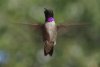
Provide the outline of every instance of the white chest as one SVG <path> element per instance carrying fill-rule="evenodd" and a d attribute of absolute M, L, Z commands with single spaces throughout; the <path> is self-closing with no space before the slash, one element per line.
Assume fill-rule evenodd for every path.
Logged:
<path fill-rule="evenodd" d="M 46 28 L 51 30 L 55 28 L 56 24 L 55 26 L 55 22 L 48 22 L 45 24 Z"/>

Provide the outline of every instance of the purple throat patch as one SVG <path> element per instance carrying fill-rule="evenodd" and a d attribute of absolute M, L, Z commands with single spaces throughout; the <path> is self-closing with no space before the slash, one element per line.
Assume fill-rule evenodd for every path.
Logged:
<path fill-rule="evenodd" d="M 48 22 L 50 22 L 54 21 L 54 18 L 53 17 L 49 17 L 48 20 Z"/>

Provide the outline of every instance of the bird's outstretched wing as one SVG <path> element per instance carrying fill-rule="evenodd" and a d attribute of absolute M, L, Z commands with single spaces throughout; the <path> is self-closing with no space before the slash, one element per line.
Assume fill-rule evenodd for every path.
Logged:
<path fill-rule="evenodd" d="M 59 33 L 63 33 L 67 32 L 71 30 L 78 29 L 82 29 L 80 30 L 85 29 L 87 29 L 85 28 L 89 26 L 89 24 L 87 23 L 71 23 L 69 24 L 61 24 L 57 25 L 57 30 Z"/>
<path fill-rule="evenodd" d="M 61 29 L 69 28 L 70 27 L 79 26 L 79 27 L 83 26 L 87 26 L 89 24 L 83 23 L 79 24 L 81 23 L 75 23 L 77 24 L 73 23 L 75 24 L 61 24 L 57 25 L 57 30 L 59 31 Z"/>
<path fill-rule="evenodd" d="M 42 24 L 38 24 L 26 23 L 15 23 L 20 25 L 24 25 L 34 28 L 36 30 L 41 30 L 43 25 Z"/>

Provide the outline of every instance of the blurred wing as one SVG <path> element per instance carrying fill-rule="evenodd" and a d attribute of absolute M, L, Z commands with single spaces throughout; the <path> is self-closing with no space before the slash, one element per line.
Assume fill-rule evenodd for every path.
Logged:
<path fill-rule="evenodd" d="M 69 24 L 63 24 L 57 25 L 57 31 L 62 34 L 63 33 L 64 33 L 68 32 L 72 30 L 72 31 L 75 30 L 81 30 L 86 29 L 86 27 L 90 24 L 86 23 L 73 23 Z"/>
<path fill-rule="evenodd" d="M 40 28 L 44 25 L 40 24 L 42 23 L 38 21 L 28 16 L 27 15 L 27 20 L 23 21 L 18 22 L 20 23 L 14 23 L 16 24 L 22 26 L 20 25 L 25 26 L 31 28 L 35 30 L 41 30 L 43 28 Z M 33 24 L 33 22 L 34 22 L 34 23 Z"/>
<path fill-rule="evenodd" d="M 57 30 L 69 28 L 67 27 L 73 27 L 77 26 L 75 27 L 79 26 L 79 27 L 83 26 L 87 26 L 89 24 L 83 23 L 85 24 L 81 23 L 82 24 L 78 23 L 79 24 L 75 23 L 77 24 L 63 24 L 57 25 Z"/>
<path fill-rule="evenodd" d="M 37 24 L 25 23 L 15 23 L 21 25 L 25 25 L 31 27 L 36 30 L 41 30 L 43 25 L 41 24 Z"/>

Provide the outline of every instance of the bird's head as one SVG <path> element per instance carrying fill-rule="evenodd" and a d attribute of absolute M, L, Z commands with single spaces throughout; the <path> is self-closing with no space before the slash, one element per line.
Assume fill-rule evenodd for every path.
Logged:
<path fill-rule="evenodd" d="M 45 17 L 45 21 L 47 22 L 48 21 L 49 22 L 54 21 L 54 15 L 53 10 L 44 8 L 46 10 L 44 11 Z"/>

